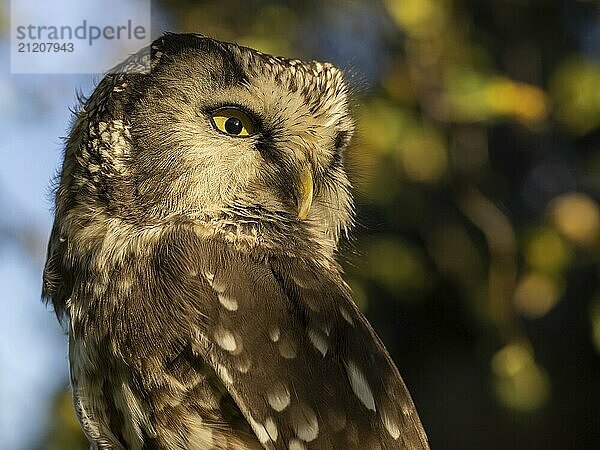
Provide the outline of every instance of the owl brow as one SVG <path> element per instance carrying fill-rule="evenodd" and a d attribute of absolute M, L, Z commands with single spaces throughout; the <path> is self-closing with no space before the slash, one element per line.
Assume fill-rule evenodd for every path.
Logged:
<path fill-rule="evenodd" d="M 231 52 L 228 46 L 218 41 L 213 41 L 221 51 L 221 55 L 223 63 L 223 68 L 224 70 L 217 75 L 220 79 L 224 73 L 226 75 L 225 80 L 229 86 L 242 85 L 248 80 L 248 76 L 241 63 Z"/>

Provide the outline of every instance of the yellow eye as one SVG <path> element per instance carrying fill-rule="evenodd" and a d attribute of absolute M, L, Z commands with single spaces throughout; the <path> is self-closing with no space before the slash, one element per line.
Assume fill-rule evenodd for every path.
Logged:
<path fill-rule="evenodd" d="M 215 127 L 221 132 L 232 136 L 243 137 L 253 134 L 254 130 L 254 125 L 252 119 L 244 112 L 235 108 L 222 108 L 212 113 L 211 119 Z"/>

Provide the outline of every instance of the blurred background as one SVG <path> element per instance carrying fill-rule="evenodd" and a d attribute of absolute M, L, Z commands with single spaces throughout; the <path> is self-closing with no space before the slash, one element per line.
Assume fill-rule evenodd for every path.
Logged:
<path fill-rule="evenodd" d="M 210 1 L 163 0 L 153 2 L 153 36 L 165 31 L 193 31 L 285 56 L 332 61 L 345 69 L 353 88 L 358 131 L 346 160 L 355 188 L 358 217 L 353 239 L 344 245 L 340 256 L 357 301 L 387 345 L 412 394 L 433 449 L 600 449 L 600 1 L 535 0 L 379 0 L 319 1 L 220 0 Z M 8 53 L 8 2 L 3 0 L 0 18 L 0 280 L 4 313 L 0 315 L 0 448 L 8 450 L 87 450 L 74 416 L 68 389 L 66 339 L 51 311 L 39 301 L 45 246 L 51 224 L 50 180 L 60 164 L 62 147 L 77 89 L 88 95 L 99 78 L 90 76 L 10 75 Z"/>

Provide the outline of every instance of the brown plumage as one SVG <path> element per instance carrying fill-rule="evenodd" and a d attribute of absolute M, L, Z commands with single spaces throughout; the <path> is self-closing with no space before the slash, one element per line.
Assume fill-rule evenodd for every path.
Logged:
<path fill-rule="evenodd" d="M 121 72 L 107 75 L 78 113 L 66 146 L 65 158 L 56 195 L 56 217 L 49 244 L 43 292 L 69 327 L 69 356 L 75 409 L 93 449 L 363 449 L 428 448 L 427 440 L 409 394 L 385 348 L 354 304 L 334 257 L 340 235 L 351 225 L 352 202 L 342 156 L 353 130 L 342 72 L 330 64 L 275 58 L 250 49 L 200 36 L 167 34 L 152 44 L 151 56 L 141 51 L 121 65 Z M 140 69 L 150 63 L 149 73 L 122 73 L 124 69 Z"/>

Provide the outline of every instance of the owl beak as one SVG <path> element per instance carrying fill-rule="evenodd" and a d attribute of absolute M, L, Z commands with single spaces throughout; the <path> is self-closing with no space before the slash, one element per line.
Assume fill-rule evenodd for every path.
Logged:
<path fill-rule="evenodd" d="M 301 220 L 305 220 L 309 213 L 312 204 L 313 196 L 313 178 L 310 165 L 306 164 L 302 169 L 299 176 L 297 188 L 297 208 L 298 218 Z"/>

